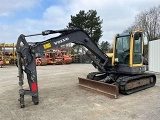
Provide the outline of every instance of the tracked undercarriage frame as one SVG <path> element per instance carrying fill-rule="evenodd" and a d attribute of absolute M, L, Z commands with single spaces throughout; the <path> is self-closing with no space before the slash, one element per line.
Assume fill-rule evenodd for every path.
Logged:
<path fill-rule="evenodd" d="M 104 73 L 93 72 L 88 74 L 87 79 L 82 78 L 78 78 L 79 80 L 79 86 L 80 86 L 89 90 L 95 91 L 107 96 L 115 99 L 119 97 L 119 93 L 127 95 L 143 90 L 154 86 L 156 83 L 156 78 L 155 74 L 150 73 L 146 73 L 135 75 L 113 75 L 113 74 L 111 75 Z"/>

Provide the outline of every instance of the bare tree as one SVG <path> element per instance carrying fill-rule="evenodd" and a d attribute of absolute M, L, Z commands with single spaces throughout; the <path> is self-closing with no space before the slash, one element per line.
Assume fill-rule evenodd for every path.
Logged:
<path fill-rule="evenodd" d="M 154 7 L 148 10 L 148 11 L 146 10 L 138 14 L 135 18 L 135 20 L 133 24 L 124 31 L 125 32 L 130 32 L 135 30 L 139 28 L 143 29 L 144 34 L 147 38 L 147 45 L 149 41 L 159 39 L 160 37 L 160 4 L 158 7 Z"/>
<path fill-rule="evenodd" d="M 132 25 L 125 30 L 123 31 L 126 32 L 131 32 L 136 30 L 140 28 L 143 30 L 143 33 L 146 38 L 147 36 L 147 43 L 144 47 L 144 56 L 148 56 L 148 45 L 149 41 L 159 39 L 160 37 L 160 4 L 159 6 L 151 8 L 148 10 L 146 10 L 140 13 L 136 16 L 134 21 Z"/>
<path fill-rule="evenodd" d="M 160 32 L 159 34 L 160 28 L 160 6 L 156 7 L 151 8 L 149 11 L 142 12 L 138 17 L 137 15 L 136 21 L 137 21 L 139 26 L 143 28 L 144 32 L 144 33 L 146 36 L 148 40 L 148 41 L 158 39 L 160 36 Z"/>
<path fill-rule="evenodd" d="M 135 31 L 136 30 L 140 28 L 138 27 L 137 23 L 134 22 L 132 25 L 125 30 L 124 29 L 123 33 Z"/>

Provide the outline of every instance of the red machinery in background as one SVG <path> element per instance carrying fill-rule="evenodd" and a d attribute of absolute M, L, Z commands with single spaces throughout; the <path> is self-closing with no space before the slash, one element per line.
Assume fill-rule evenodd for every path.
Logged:
<path fill-rule="evenodd" d="M 47 59 L 44 55 L 43 53 L 36 53 L 36 65 L 39 66 L 47 65 Z"/>
<path fill-rule="evenodd" d="M 67 56 L 67 51 L 63 50 L 57 50 L 55 55 L 55 59 L 61 59 L 63 65 L 64 64 L 68 64 L 72 63 L 72 59 L 68 54 Z"/>
<path fill-rule="evenodd" d="M 0 59 L 0 65 L 1 69 L 4 64 L 3 60 Z"/>
<path fill-rule="evenodd" d="M 46 51 L 45 54 L 45 55 L 47 59 L 47 64 L 56 64 L 54 65 L 63 64 L 68 64 L 72 63 L 72 59 L 69 55 L 68 56 L 66 51 L 56 50 L 48 50 L 50 51 Z"/>
<path fill-rule="evenodd" d="M 52 63 L 53 65 L 54 57 L 55 56 L 53 52 L 54 51 L 48 51 L 44 52 L 44 54 L 47 59 L 47 64 L 51 65 Z"/>

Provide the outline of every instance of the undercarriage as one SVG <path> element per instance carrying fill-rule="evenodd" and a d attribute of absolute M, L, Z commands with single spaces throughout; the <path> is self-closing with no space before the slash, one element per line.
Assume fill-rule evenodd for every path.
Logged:
<path fill-rule="evenodd" d="M 128 75 L 110 74 L 97 72 L 93 72 L 88 74 L 87 79 L 79 78 L 79 85 L 83 87 L 106 95 L 111 98 L 117 98 L 119 97 L 119 93 L 127 95 L 143 90 L 154 86 L 156 82 L 156 78 L 155 74 L 150 73 L 146 73 L 134 75 Z M 96 83 L 94 82 L 95 80 L 96 82 Z"/>

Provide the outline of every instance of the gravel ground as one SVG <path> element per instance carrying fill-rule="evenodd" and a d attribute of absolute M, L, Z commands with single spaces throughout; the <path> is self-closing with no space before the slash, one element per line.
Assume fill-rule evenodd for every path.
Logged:
<path fill-rule="evenodd" d="M 160 119 L 160 85 L 159 78 L 160 80 L 160 75 L 157 74 L 157 81 L 156 86 L 127 96 L 122 95 L 117 99 L 111 99 L 99 94 L 83 89 L 78 86 L 78 77 L 83 77 L 85 78 L 88 73 L 96 71 L 91 64 L 71 64 L 69 65 L 42 66 L 37 67 L 38 74 L 39 96 L 40 101 L 39 105 L 33 105 L 32 101 L 30 96 L 25 96 L 25 102 L 26 106 L 23 110 L 19 106 L 18 98 L 19 98 L 18 90 L 19 90 L 17 77 L 18 73 L 17 67 L 13 66 L 6 66 L 0 69 L 0 119 L 3 120 L 52 120 L 50 119 L 59 120 L 121 120 L 156 120 Z M 25 80 L 24 87 L 27 88 L 28 86 L 26 79 Z"/>

